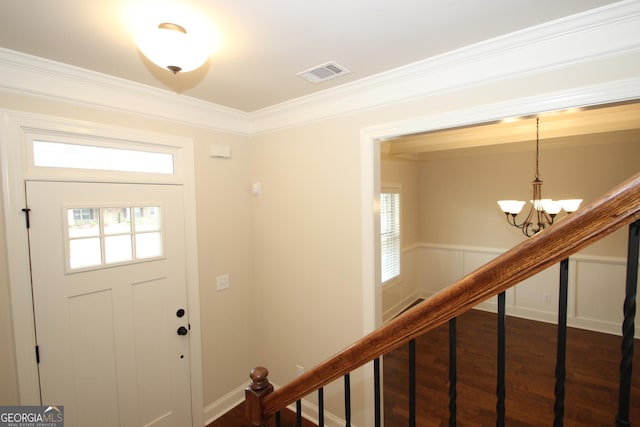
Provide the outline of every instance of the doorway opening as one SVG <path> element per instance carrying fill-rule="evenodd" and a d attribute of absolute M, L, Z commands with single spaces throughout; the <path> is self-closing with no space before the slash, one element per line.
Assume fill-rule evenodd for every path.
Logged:
<path fill-rule="evenodd" d="M 377 235 L 380 229 L 377 210 L 371 210 L 371 206 L 377 206 L 382 184 L 397 183 L 402 185 L 404 194 L 408 186 L 393 177 L 402 177 L 402 171 L 390 170 L 383 162 L 392 161 L 404 164 L 426 163 L 433 164 L 461 158 L 471 158 L 483 160 L 499 151 L 491 144 L 474 143 L 471 138 L 458 147 L 453 142 L 440 145 L 421 142 L 418 140 L 442 136 L 446 133 L 460 133 L 477 131 L 480 123 L 486 123 L 490 126 L 498 126 L 506 116 L 506 106 L 497 104 L 482 107 L 423 117 L 421 121 L 417 119 L 364 129 L 362 133 L 362 145 L 364 174 L 372 181 L 363 188 L 363 195 L 371 195 L 363 201 L 363 224 L 373 229 L 373 236 L 364 242 L 365 250 L 367 242 L 372 248 L 369 274 L 365 274 L 365 294 L 372 295 L 369 325 L 380 325 L 401 311 L 418 298 L 427 297 L 466 273 L 457 267 L 453 272 L 438 278 L 440 282 L 432 289 L 420 288 L 416 285 L 388 294 L 398 299 L 394 301 L 385 300 L 386 292 L 381 283 L 379 257 L 380 246 Z M 630 150 L 636 150 L 640 132 L 638 125 L 638 100 L 618 103 L 619 94 L 612 92 L 608 100 L 600 98 L 584 99 L 584 104 L 593 106 L 582 110 L 583 114 L 600 114 L 629 112 L 633 124 L 620 123 L 618 128 L 593 130 L 586 134 L 569 134 L 551 141 L 555 146 L 551 150 L 589 149 L 605 141 L 613 147 Z M 412 250 L 416 252 L 433 249 L 448 251 L 471 249 L 478 264 L 482 265 L 493 256 L 489 252 L 497 250 L 495 246 L 488 247 L 487 243 L 432 242 L 423 242 L 418 239 L 425 236 L 424 232 L 418 234 L 419 238 L 413 241 L 405 239 L 403 243 L 403 257 Z M 539 100 L 520 100 L 514 113 L 526 117 L 537 115 L 535 109 Z M 534 148 L 526 148 L 527 140 L 516 143 L 500 142 L 503 151 L 502 155 L 513 153 L 527 154 Z M 487 201 L 489 206 L 486 217 L 500 228 L 504 219 L 494 199 Z M 576 105 L 563 105 L 551 96 L 553 110 L 572 109 Z M 629 175 L 625 175 L 622 179 L 615 178 L 613 183 L 602 182 L 605 191 Z M 417 255 L 411 254 L 401 263 L 416 263 Z M 612 120 L 612 114 L 603 120 L 612 126 L 619 116 Z M 440 210 L 447 213 L 456 207 L 451 204 Z M 525 179 L 523 183 L 525 192 L 530 190 L 529 180 Z M 477 247 L 488 252 L 477 257 Z M 454 224 L 459 224 L 452 215 L 448 220 Z M 516 234 L 511 238 L 515 243 L 521 237 Z M 505 223 L 503 233 L 512 232 Z M 490 310 L 493 306 L 490 301 L 485 308 Z M 421 175 L 416 167 L 414 176 Z M 415 202 L 424 209 L 425 203 Z M 423 171 L 422 176 L 430 176 Z"/>

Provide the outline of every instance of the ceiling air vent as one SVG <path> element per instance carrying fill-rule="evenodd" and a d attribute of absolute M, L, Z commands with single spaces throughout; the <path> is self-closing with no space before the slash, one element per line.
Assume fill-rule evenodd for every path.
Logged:
<path fill-rule="evenodd" d="M 318 83 L 341 75 L 348 74 L 349 70 L 334 62 L 328 62 L 328 63 L 317 66 L 303 72 L 297 73 L 298 76 L 312 83 Z"/>

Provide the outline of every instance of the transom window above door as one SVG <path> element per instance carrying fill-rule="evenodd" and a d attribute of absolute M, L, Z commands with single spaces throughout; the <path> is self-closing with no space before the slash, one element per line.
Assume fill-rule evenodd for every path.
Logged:
<path fill-rule="evenodd" d="M 47 167 L 132 172 L 166 174 L 174 174 L 174 159 L 172 153 L 166 153 L 90 145 L 33 140 L 33 160 L 34 166 Z"/>
<path fill-rule="evenodd" d="M 65 270 L 69 272 L 106 267 L 116 264 L 128 264 L 163 257 L 164 253 L 163 232 L 161 217 L 161 208 L 157 206 L 142 206 L 134 207 L 126 206 L 122 207 L 67 207 L 65 217 L 67 221 L 65 225 L 66 233 L 65 245 L 66 251 Z"/>

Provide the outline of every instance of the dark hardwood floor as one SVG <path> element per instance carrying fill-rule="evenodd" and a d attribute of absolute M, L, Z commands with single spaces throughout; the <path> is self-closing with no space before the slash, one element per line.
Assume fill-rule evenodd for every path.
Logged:
<path fill-rule="evenodd" d="M 507 317 L 507 356 L 506 425 L 510 427 L 536 427 L 553 425 L 553 414 L 557 331 L 555 325 Z M 570 328 L 567 334 L 567 376 L 564 426 L 613 426 L 617 410 L 620 349 L 621 337 Z M 484 427 L 496 425 L 496 314 L 473 310 L 458 318 L 458 376 L 457 425 L 464 427 Z M 445 325 L 416 340 L 417 368 L 417 425 L 421 427 L 448 426 L 448 329 Z M 384 356 L 384 411 L 386 427 L 408 426 L 408 346 L 404 346 Z M 245 422 L 243 407 L 239 406 L 207 427 L 251 427 Z M 630 418 L 632 425 L 640 423 L 640 378 L 637 372 L 632 382 Z M 282 420 L 282 427 L 295 427 L 295 416 L 291 413 L 285 413 Z M 634 362 L 636 372 L 640 369 L 640 348 L 636 339 Z M 312 423 L 304 420 L 303 427 L 312 427 Z M 275 425 L 271 419 L 270 427 Z"/>
<path fill-rule="evenodd" d="M 506 338 L 506 425 L 510 427 L 536 427 L 553 425 L 557 327 L 553 325 L 508 316 Z M 613 426 L 617 410 L 621 337 L 570 328 L 567 332 L 567 373 L 564 426 Z M 496 314 L 473 310 L 458 318 L 457 373 L 458 378 L 457 421 L 459 426 L 486 427 L 496 424 L 496 379 L 497 319 Z M 416 340 L 417 390 L 417 426 L 448 426 L 448 326 L 443 326 Z M 408 345 L 392 352 L 384 357 L 384 400 L 385 426 L 390 427 L 408 426 Z M 640 380 L 636 373 L 632 382 L 630 421 L 640 424 Z M 639 368 L 640 356 L 636 339 L 634 365 Z"/>

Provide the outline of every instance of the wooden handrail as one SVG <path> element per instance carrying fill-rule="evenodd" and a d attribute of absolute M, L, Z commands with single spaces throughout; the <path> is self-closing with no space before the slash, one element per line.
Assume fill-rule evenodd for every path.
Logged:
<path fill-rule="evenodd" d="M 246 409 L 254 414 L 261 414 L 263 421 L 288 405 L 407 342 L 445 323 L 482 302 L 572 255 L 587 246 L 628 224 L 640 219 L 640 172 L 581 209 L 494 259 L 454 284 L 442 290 L 356 342 L 349 347 L 296 378 L 281 388 L 261 398 L 260 408 Z"/>

